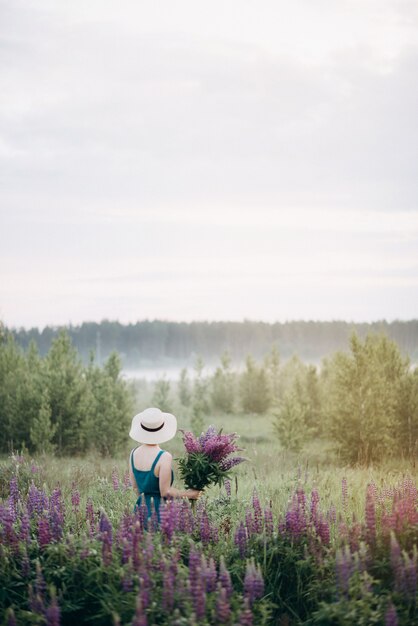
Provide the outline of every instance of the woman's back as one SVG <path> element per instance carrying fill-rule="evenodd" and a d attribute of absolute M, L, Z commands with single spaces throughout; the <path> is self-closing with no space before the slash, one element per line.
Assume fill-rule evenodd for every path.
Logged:
<path fill-rule="evenodd" d="M 149 449 L 149 446 L 141 446 L 131 451 L 131 466 L 135 481 L 138 489 L 139 495 L 135 508 L 140 506 L 144 501 L 147 507 L 150 516 L 152 513 L 152 503 L 153 503 L 158 516 L 161 497 L 159 482 L 159 462 L 161 457 L 165 451 L 157 448 L 157 455 L 154 449 Z M 173 483 L 174 477 L 173 469 L 171 472 L 171 484 Z"/>

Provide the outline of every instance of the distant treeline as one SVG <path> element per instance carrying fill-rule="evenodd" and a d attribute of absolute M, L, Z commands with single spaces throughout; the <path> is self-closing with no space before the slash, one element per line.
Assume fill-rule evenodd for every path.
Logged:
<path fill-rule="evenodd" d="M 317 361 L 337 350 L 348 349 L 350 335 L 354 332 L 362 339 L 370 332 L 382 332 L 397 343 L 402 352 L 409 354 L 413 361 L 418 360 L 418 319 L 408 321 L 353 323 L 341 321 L 324 322 L 318 321 L 297 321 L 270 323 L 250 321 L 236 322 L 175 322 L 156 320 L 147 320 L 125 325 L 118 322 L 105 320 L 100 323 L 86 322 L 78 326 L 56 327 L 46 327 L 41 331 L 37 328 L 11 330 L 18 344 L 26 350 L 33 339 L 42 357 L 48 353 L 53 339 L 65 328 L 84 362 L 88 362 L 89 354 L 93 349 L 99 362 L 104 362 L 114 350 L 118 352 L 125 367 L 137 367 L 148 363 L 191 362 L 198 354 L 208 363 L 214 362 L 224 351 L 228 351 L 233 361 L 243 361 L 249 353 L 258 359 L 276 346 L 282 358 L 287 358 L 297 353 L 304 360 Z"/>

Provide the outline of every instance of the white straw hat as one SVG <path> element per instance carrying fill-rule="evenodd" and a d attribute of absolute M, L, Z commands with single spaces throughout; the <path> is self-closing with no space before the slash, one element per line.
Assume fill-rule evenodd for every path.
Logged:
<path fill-rule="evenodd" d="M 141 443 L 156 444 L 162 443 L 171 439 L 175 436 L 177 429 L 177 420 L 175 416 L 169 413 L 162 412 L 159 408 L 148 408 L 133 417 L 129 436 L 136 441 Z"/>

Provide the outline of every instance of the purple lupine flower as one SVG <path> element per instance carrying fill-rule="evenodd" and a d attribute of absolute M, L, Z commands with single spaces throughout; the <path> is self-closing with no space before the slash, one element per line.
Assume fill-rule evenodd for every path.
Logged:
<path fill-rule="evenodd" d="M 253 615 L 249 602 L 247 598 L 244 598 L 244 607 L 240 614 L 239 619 L 239 626 L 253 626 Z"/>
<path fill-rule="evenodd" d="M 398 626 L 398 617 L 396 609 L 393 603 L 391 602 L 386 611 L 385 616 L 385 626 Z"/>
<path fill-rule="evenodd" d="M 2 512 L 1 521 L 3 525 L 3 529 L 4 543 L 7 544 L 16 556 L 19 552 L 19 537 L 14 527 L 14 519 L 13 510 L 9 507 L 3 507 Z"/>
<path fill-rule="evenodd" d="M 151 602 L 150 592 L 152 585 L 150 577 L 148 572 L 145 568 L 141 568 L 139 579 L 139 596 L 141 601 L 141 605 L 142 605 L 144 609 L 148 608 Z"/>
<path fill-rule="evenodd" d="M 101 533 L 102 549 L 102 561 L 105 566 L 109 566 L 112 561 L 112 536 L 106 531 Z"/>
<path fill-rule="evenodd" d="M 100 518 L 99 528 L 100 532 L 100 538 L 102 542 L 102 560 L 104 565 L 108 567 L 112 561 L 113 528 L 111 523 L 103 511 Z"/>
<path fill-rule="evenodd" d="M 28 492 L 27 508 L 29 514 L 32 518 L 35 514 L 39 515 L 42 514 L 45 509 L 48 509 L 48 498 L 45 493 L 41 490 L 37 489 L 33 482 L 32 482 Z"/>
<path fill-rule="evenodd" d="M 245 457 L 229 457 L 231 458 L 222 459 L 219 464 L 220 468 L 224 471 L 228 471 L 234 467 L 247 460 Z"/>
<path fill-rule="evenodd" d="M 10 497 L 11 503 L 15 511 L 17 510 L 17 506 L 20 499 L 20 492 L 19 492 L 17 476 L 13 476 L 10 480 Z"/>
<path fill-rule="evenodd" d="M 162 606 L 165 611 L 169 612 L 173 610 L 174 606 L 174 594 L 176 585 L 175 576 L 175 571 L 171 568 L 169 563 L 164 563 L 163 570 L 162 600 Z"/>
<path fill-rule="evenodd" d="M 304 509 L 299 503 L 296 493 L 292 499 L 292 501 L 286 513 L 285 518 L 285 529 L 292 537 L 297 538 L 301 536 L 306 530 L 307 522 Z M 314 507 L 314 513 L 316 517 L 316 510 Z M 312 506 L 311 508 L 311 514 L 312 512 Z"/>
<path fill-rule="evenodd" d="M 348 500 L 348 490 L 347 481 L 346 477 L 343 477 L 341 486 L 342 492 L 342 507 L 345 514 L 347 510 Z"/>
<path fill-rule="evenodd" d="M 366 533 L 367 539 L 369 544 L 374 544 L 376 537 L 376 519 L 375 506 L 376 490 L 375 485 L 372 483 L 368 485 L 366 495 L 366 506 L 365 510 L 366 522 Z"/>
<path fill-rule="evenodd" d="M 125 489 L 129 489 L 132 485 L 131 484 L 130 476 L 128 471 L 126 471 L 124 475 L 123 482 L 123 484 Z"/>
<path fill-rule="evenodd" d="M 205 433 L 202 433 L 198 439 L 198 443 L 203 451 L 208 442 L 212 439 L 217 436 L 218 433 L 214 425 L 210 425 Z"/>
<path fill-rule="evenodd" d="M 138 519 L 134 525 L 133 531 L 132 542 L 132 555 L 133 565 L 136 572 L 140 565 L 140 557 L 139 550 L 141 534 L 142 533 L 140 521 Z"/>
<path fill-rule="evenodd" d="M 232 595 L 233 589 L 230 574 L 227 568 L 226 568 L 223 555 L 221 555 L 220 559 L 219 572 L 218 581 L 221 587 L 225 589 L 228 599 Z"/>
<path fill-rule="evenodd" d="M 237 528 L 235 533 L 234 540 L 235 545 L 237 545 L 240 554 L 240 558 L 244 558 L 246 553 L 247 545 L 247 536 L 245 527 L 242 521 Z"/>
<path fill-rule="evenodd" d="M 51 495 L 49 506 L 49 517 L 51 533 L 51 539 L 57 542 L 61 540 L 63 534 L 64 516 L 64 506 L 61 499 L 61 492 L 59 489 L 55 489 Z"/>
<path fill-rule="evenodd" d="M 183 499 L 180 504 L 179 510 L 178 529 L 182 532 L 189 534 L 191 533 L 193 528 L 194 522 L 194 517 L 189 504 Z"/>
<path fill-rule="evenodd" d="M 206 612 L 206 595 L 203 584 L 200 568 L 198 568 L 196 573 L 196 577 L 191 585 L 191 592 L 194 611 L 196 615 L 197 620 L 203 620 Z"/>
<path fill-rule="evenodd" d="M 337 519 L 336 507 L 332 504 L 328 510 L 327 513 L 327 519 L 330 524 L 335 524 Z"/>
<path fill-rule="evenodd" d="M 310 506 L 311 520 L 315 519 L 317 514 L 319 501 L 319 495 L 318 490 L 314 488 L 311 493 L 311 504 Z"/>
<path fill-rule="evenodd" d="M 202 543 L 206 545 L 211 542 L 211 529 L 209 519 L 206 510 L 203 510 L 200 519 L 200 536 Z"/>
<path fill-rule="evenodd" d="M 329 525 L 327 521 L 322 514 L 316 518 L 315 525 L 315 530 L 318 537 L 320 538 L 323 545 L 328 545 L 330 541 L 330 530 Z"/>
<path fill-rule="evenodd" d="M 253 534 L 254 528 L 254 521 L 251 509 L 247 509 L 245 515 L 245 524 L 247 532 L 248 537 L 249 537 Z"/>
<path fill-rule="evenodd" d="M 41 549 L 50 544 L 52 539 L 51 535 L 49 522 L 48 518 L 44 517 L 40 517 L 38 521 L 38 539 L 39 545 Z"/>
<path fill-rule="evenodd" d="M 167 539 L 169 543 L 172 538 L 177 525 L 178 509 L 175 502 L 167 502 L 169 503 L 160 505 L 160 527 L 163 534 Z"/>
<path fill-rule="evenodd" d="M 193 433 L 189 431 L 185 431 L 181 430 L 183 434 L 183 441 L 185 448 L 188 453 L 196 453 L 201 451 L 201 446 L 199 442 L 196 438 Z"/>
<path fill-rule="evenodd" d="M 143 608 L 140 595 L 138 594 L 136 605 L 136 609 L 133 621 L 132 622 L 132 626 L 148 626 L 148 622 L 146 614 Z"/>
<path fill-rule="evenodd" d="M 45 611 L 45 600 L 46 584 L 44 579 L 39 561 L 36 561 L 36 576 L 34 584 L 34 588 L 31 583 L 29 586 L 29 604 L 31 611 L 39 615 L 44 615 Z"/>
<path fill-rule="evenodd" d="M 218 591 L 216 602 L 216 612 L 217 624 L 228 624 L 231 614 L 231 609 L 229 599 L 227 595 L 226 589 L 224 587 L 220 587 Z"/>
<path fill-rule="evenodd" d="M 45 597 L 46 589 L 46 584 L 39 561 L 37 561 L 36 564 L 36 569 L 35 588 L 35 592 L 41 596 L 43 598 Z"/>
<path fill-rule="evenodd" d="M 50 604 L 46 610 L 45 614 L 46 620 L 46 626 L 60 626 L 60 622 L 61 612 L 55 594 L 52 599 Z"/>
<path fill-rule="evenodd" d="M 80 494 L 78 490 L 75 486 L 74 484 L 73 484 L 71 496 L 72 508 L 73 506 L 73 512 L 78 515 L 80 503 Z"/>
<path fill-rule="evenodd" d="M 29 594 L 28 592 L 29 600 L 29 607 L 32 612 L 39 615 L 44 615 L 45 611 L 44 603 L 42 598 L 39 593 L 34 592 L 31 584 L 29 584 Z"/>
<path fill-rule="evenodd" d="M 272 535 L 274 530 L 273 514 L 272 510 L 270 506 L 266 506 L 264 510 L 264 521 L 265 531 L 267 535 Z"/>
<path fill-rule="evenodd" d="M 216 437 L 208 441 L 204 447 L 202 445 L 202 449 L 205 454 L 214 461 L 218 462 L 224 459 L 230 454 L 239 450 L 235 443 L 232 441 L 232 437 L 235 437 L 235 435 L 224 435 L 218 434 Z"/>
<path fill-rule="evenodd" d="M 120 486 L 119 481 L 119 477 L 118 472 L 116 467 L 114 467 L 112 471 L 112 483 L 114 491 L 118 491 Z"/>
<path fill-rule="evenodd" d="M 99 526 L 99 530 L 101 533 L 106 532 L 110 535 L 112 535 L 112 525 L 110 521 L 106 515 L 104 511 L 102 511 L 100 518 Z"/>
<path fill-rule="evenodd" d="M 28 554 L 26 548 L 21 559 L 21 574 L 22 578 L 28 578 L 30 574 L 30 562 Z"/>
<path fill-rule="evenodd" d="M 302 487 L 298 487 L 296 491 L 296 500 L 297 498 L 298 507 L 304 512 L 305 512 L 306 506 L 306 495 L 304 490 Z"/>
<path fill-rule="evenodd" d="M 254 514 L 254 521 L 253 528 L 255 533 L 259 535 L 262 531 L 263 523 L 263 518 L 262 511 L 258 495 L 255 489 L 252 498 L 252 502 Z"/>
<path fill-rule="evenodd" d="M 337 586 L 338 590 L 343 596 L 348 597 L 349 586 L 349 582 L 352 572 L 352 557 L 349 546 L 347 545 L 342 549 L 338 549 L 336 553 L 336 570 Z"/>
<path fill-rule="evenodd" d="M 129 568 L 124 571 L 124 574 L 121 582 L 122 590 L 125 592 L 129 592 L 133 590 L 133 581 L 132 570 L 133 569 Z"/>
<path fill-rule="evenodd" d="M 224 481 L 224 485 L 227 497 L 230 498 L 231 498 L 231 483 L 229 479 L 227 479 Z"/>
<path fill-rule="evenodd" d="M 264 581 L 262 576 L 261 571 L 259 566 L 255 566 L 254 560 L 252 560 L 247 563 L 246 572 L 244 580 L 244 595 L 248 600 L 251 607 L 254 601 L 262 597 L 264 593 Z"/>
<path fill-rule="evenodd" d="M 206 591 L 208 593 L 215 591 L 216 588 L 216 584 L 218 576 L 214 559 L 211 556 L 205 566 L 204 574 Z"/>

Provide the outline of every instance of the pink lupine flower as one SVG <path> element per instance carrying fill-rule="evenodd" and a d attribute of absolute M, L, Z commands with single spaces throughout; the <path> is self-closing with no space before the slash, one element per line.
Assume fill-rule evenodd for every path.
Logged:
<path fill-rule="evenodd" d="M 181 431 L 183 434 L 183 440 L 185 447 L 186 451 L 189 453 L 193 453 L 200 452 L 201 450 L 201 445 L 192 432 L 188 431 Z"/>

